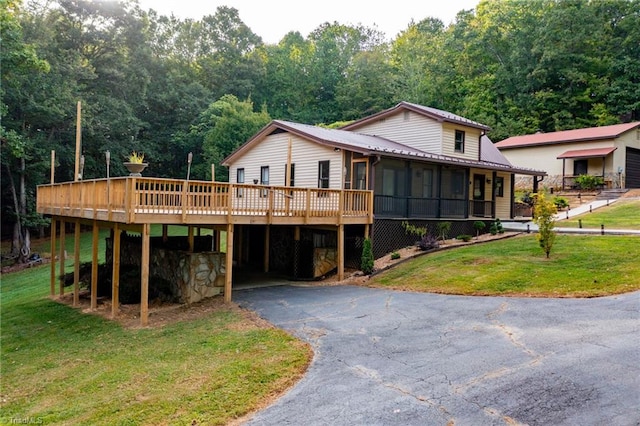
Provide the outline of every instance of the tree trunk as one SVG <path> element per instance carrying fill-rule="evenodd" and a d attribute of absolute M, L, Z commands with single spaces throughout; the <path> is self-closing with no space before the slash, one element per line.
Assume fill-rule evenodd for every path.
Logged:
<path fill-rule="evenodd" d="M 21 165 L 20 174 L 20 217 L 25 218 L 27 214 L 27 209 L 26 178 L 26 161 L 23 156 L 20 160 Z M 28 228 L 21 226 L 21 234 L 22 238 L 21 240 L 22 244 L 20 248 L 20 257 L 19 259 L 20 263 L 26 263 L 27 259 L 31 253 L 31 249 L 30 232 Z"/>
<path fill-rule="evenodd" d="M 16 221 L 14 225 L 14 231 L 13 235 L 11 253 L 16 256 L 20 256 L 20 250 L 23 244 L 23 239 L 20 210 L 18 198 L 12 173 L 8 163 L 7 162 L 6 166 L 8 174 L 9 182 L 13 200 L 14 207 L 14 211 L 16 216 Z"/>

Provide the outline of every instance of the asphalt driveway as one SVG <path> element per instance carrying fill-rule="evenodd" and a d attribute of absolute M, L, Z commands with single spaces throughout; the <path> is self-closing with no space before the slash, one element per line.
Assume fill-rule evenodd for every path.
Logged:
<path fill-rule="evenodd" d="M 316 354 L 307 376 L 273 405 L 255 415 L 248 423 L 252 425 L 557 425 L 640 425 L 640 293 L 593 299 L 538 299 L 452 296 L 390 291 L 353 286 L 282 286 L 238 291 L 233 296 L 241 306 L 253 310 L 274 324 L 311 343 Z"/>

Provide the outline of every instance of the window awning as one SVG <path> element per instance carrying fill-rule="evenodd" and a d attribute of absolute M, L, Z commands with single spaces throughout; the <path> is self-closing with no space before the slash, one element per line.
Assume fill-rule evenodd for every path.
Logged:
<path fill-rule="evenodd" d="M 578 158 L 586 158 L 605 157 L 617 149 L 617 147 L 607 147 L 603 148 L 597 148 L 578 150 L 573 150 L 567 151 L 558 156 L 557 159 Z"/>

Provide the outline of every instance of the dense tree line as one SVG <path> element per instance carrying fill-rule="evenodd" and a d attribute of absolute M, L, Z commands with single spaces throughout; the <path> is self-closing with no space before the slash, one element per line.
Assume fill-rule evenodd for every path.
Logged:
<path fill-rule="evenodd" d="M 392 41 L 375 28 L 324 22 L 308 35 L 290 31 L 278 44 L 266 44 L 240 19 L 237 9 L 222 6 L 200 20 L 180 19 L 141 9 L 137 1 L 43 0 L 36 1 L 0 0 L 2 87 L 2 228 L 17 222 L 15 240 L 43 222 L 33 211 L 36 184 L 48 182 L 50 150 L 56 150 L 56 181 L 74 179 L 76 104 L 82 101 L 82 153 L 85 158 L 83 179 L 106 177 L 105 151 L 111 151 L 111 175 L 126 175 L 121 162 L 132 150 L 140 151 L 151 164 L 144 174 L 168 177 L 185 177 L 188 153 L 193 152 L 192 178 L 210 179 L 211 163 L 216 164 L 217 179 L 226 179 L 226 172 L 218 162 L 273 118 L 329 125 L 374 113 L 403 100 L 444 109 L 487 124 L 493 129 L 489 135 L 495 142 L 511 135 L 608 124 L 640 119 L 640 0 L 544 0 L 530 1 L 480 0 L 475 10 L 463 10 L 449 27 L 431 16 L 411 23 Z"/>

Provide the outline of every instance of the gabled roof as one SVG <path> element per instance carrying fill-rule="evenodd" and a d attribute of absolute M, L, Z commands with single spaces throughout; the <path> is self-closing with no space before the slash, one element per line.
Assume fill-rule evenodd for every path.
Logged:
<path fill-rule="evenodd" d="M 489 127 L 478 122 L 473 121 L 461 116 L 445 111 L 434 108 L 411 103 L 403 101 L 391 108 L 353 122 L 341 128 L 345 130 L 354 130 L 364 125 L 396 114 L 402 110 L 412 111 L 416 113 L 441 122 L 450 122 L 487 131 L 490 131 Z"/>
<path fill-rule="evenodd" d="M 363 154 L 368 154 L 377 148 L 391 151 L 407 149 L 405 145 L 380 137 L 342 130 L 336 129 L 332 129 L 280 120 L 274 120 L 223 160 L 222 165 L 227 165 L 255 145 L 266 136 L 277 132 L 283 130 L 320 144 L 335 148 L 343 148 Z"/>
<path fill-rule="evenodd" d="M 640 127 L 640 122 L 627 123 L 607 126 L 595 127 L 562 131 L 547 133 L 540 133 L 510 137 L 495 144 L 500 149 L 506 149 L 529 146 L 592 141 L 607 139 L 615 139 L 625 132 Z"/>
<path fill-rule="evenodd" d="M 488 136 L 482 134 L 481 141 L 481 160 L 494 163 L 501 164 L 508 166 L 512 166 L 508 159 L 498 150 Z"/>
<path fill-rule="evenodd" d="M 546 175 L 546 172 L 531 169 L 512 166 L 501 154 L 497 156 L 491 151 L 491 147 L 487 148 L 487 155 L 482 155 L 483 161 L 471 160 L 425 152 L 385 138 L 338 129 L 331 129 L 304 124 L 296 123 L 280 120 L 274 120 L 266 126 L 252 138 L 223 160 L 222 164 L 228 166 L 240 156 L 257 144 L 266 137 L 280 131 L 285 131 L 326 146 L 332 148 L 337 148 L 357 152 L 367 156 L 382 155 L 389 157 L 418 160 L 450 165 L 458 165 L 493 170 L 499 170 L 528 175 Z"/>

